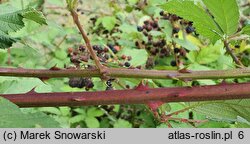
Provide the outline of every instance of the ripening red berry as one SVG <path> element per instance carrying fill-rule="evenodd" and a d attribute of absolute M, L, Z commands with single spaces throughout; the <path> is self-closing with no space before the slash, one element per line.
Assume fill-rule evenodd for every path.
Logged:
<path fill-rule="evenodd" d="M 122 55 L 121 57 L 124 61 L 127 57 L 125 55 Z"/>
<path fill-rule="evenodd" d="M 71 47 L 70 46 L 67 50 L 68 54 L 69 54 L 73 52 L 73 48 Z"/>

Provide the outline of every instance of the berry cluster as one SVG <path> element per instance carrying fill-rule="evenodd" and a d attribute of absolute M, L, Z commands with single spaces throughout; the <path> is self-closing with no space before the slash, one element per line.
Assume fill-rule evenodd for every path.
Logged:
<path fill-rule="evenodd" d="M 95 45 L 93 45 L 93 49 L 98 57 L 101 63 L 105 65 L 107 65 L 110 63 L 115 63 L 120 66 L 123 67 L 131 68 L 131 65 L 129 61 L 133 58 L 130 56 L 123 55 L 119 57 L 118 57 L 114 54 L 117 54 L 120 50 L 120 46 L 111 44 L 107 44 L 107 46 Z M 72 48 L 68 48 L 68 56 L 70 60 L 74 65 L 73 69 L 82 69 L 80 68 L 89 69 L 94 69 L 95 67 L 89 64 L 89 61 L 93 60 L 87 50 L 86 46 L 82 45 L 81 45 L 76 49 Z M 90 90 L 89 89 L 94 87 L 94 85 L 90 78 L 70 78 L 69 82 L 69 86 L 74 87 L 81 88 L 85 87 L 86 90 Z M 108 81 L 107 82 L 107 90 L 112 88 L 111 80 L 112 81 L 114 80 L 112 79 Z"/>
<path fill-rule="evenodd" d="M 146 38 L 147 36 L 147 42 L 143 41 L 136 41 L 135 44 L 138 48 L 145 48 L 151 55 L 156 56 L 160 56 L 161 58 L 168 57 L 170 54 L 170 52 L 165 39 L 160 37 L 159 38 L 155 38 L 149 33 L 152 31 L 161 31 L 160 27 L 159 29 L 158 19 L 151 19 L 153 20 L 148 20 L 144 21 L 144 25 L 142 26 L 137 26 L 137 29 L 140 33 L 141 31 Z"/>
<path fill-rule="evenodd" d="M 170 65 L 174 67 L 182 64 L 181 58 L 187 59 L 186 58 L 186 50 L 182 47 L 177 44 L 173 41 L 171 42 L 167 42 L 167 40 L 165 36 L 152 36 L 151 30 L 152 31 L 157 31 L 162 32 L 163 27 L 159 27 L 159 19 L 163 20 L 167 20 L 171 23 L 173 28 L 172 33 L 172 37 L 178 38 L 179 37 L 178 33 L 182 30 L 187 34 L 195 34 L 195 30 L 193 27 L 192 22 L 187 21 L 176 15 L 167 13 L 161 10 L 160 14 L 160 18 L 152 18 L 148 20 L 144 21 L 143 25 L 141 26 L 137 26 L 138 33 L 139 32 L 140 32 L 145 36 L 147 40 L 139 40 L 135 41 L 135 46 L 140 49 L 146 49 L 150 55 L 147 60 L 146 65 L 145 67 L 148 69 L 152 69 L 155 65 L 157 63 L 156 58 L 164 58 L 171 57 L 175 59 L 171 61 L 170 62 L 169 66 Z"/>
<path fill-rule="evenodd" d="M 162 19 L 167 20 L 169 20 L 173 26 L 173 30 L 172 32 L 173 34 L 177 34 L 180 31 L 181 27 L 184 27 L 185 28 L 185 32 L 188 34 L 190 34 L 196 31 L 195 30 L 193 27 L 193 22 L 187 21 L 180 17 L 174 14 L 170 14 L 163 11 L 161 11 L 160 14 L 162 17 Z M 175 36 L 178 37 L 177 35 Z"/>
<path fill-rule="evenodd" d="M 94 87 L 94 85 L 91 79 L 92 78 L 84 78 L 72 77 L 74 78 L 70 78 L 69 81 L 69 86 L 73 88 L 84 88 L 84 86 L 86 91 L 87 91 L 92 88 Z"/>

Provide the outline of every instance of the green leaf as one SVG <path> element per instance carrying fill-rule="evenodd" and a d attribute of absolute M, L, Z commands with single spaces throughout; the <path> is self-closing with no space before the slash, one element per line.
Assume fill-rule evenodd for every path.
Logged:
<path fill-rule="evenodd" d="M 111 16 L 105 16 L 107 17 L 103 17 L 102 20 L 102 24 L 104 28 L 110 31 L 113 29 L 116 23 L 116 18 Z"/>
<path fill-rule="evenodd" d="M 98 120 L 94 117 L 86 117 L 85 120 L 86 124 L 88 128 L 96 128 L 100 127 L 100 124 Z"/>
<path fill-rule="evenodd" d="M 53 114 L 57 115 L 61 115 L 61 113 L 59 109 L 55 107 L 44 107 L 37 109 L 42 112 Z"/>
<path fill-rule="evenodd" d="M 8 34 L 10 32 L 17 32 L 15 31 L 19 30 L 24 27 L 24 22 L 22 21 L 23 19 L 22 15 L 18 12 L 13 12 L 15 13 L 10 13 L 2 15 L 0 15 L 0 29 L 1 33 L 0 33 L 2 36 L 2 33 Z"/>
<path fill-rule="evenodd" d="M 239 121 L 239 117 L 240 117 L 248 121 L 250 121 L 250 111 L 249 100 L 244 99 L 242 100 L 234 100 L 228 101 L 210 102 L 206 102 L 204 103 L 200 106 L 195 108 L 194 110 L 197 112 L 204 114 L 210 118 L 219 121 L 234 122 Z"/>
<path fill-rule="evenodd" d="M 204 4 L 205 4 L 209 11 L 214 17 L 214 19 L 223 31 L 224 33 L 225 34 L 229 36 L 233 34 L 237 31 L 239 22 L 240 15 L 239 12 L 239 8 L 237 4 L 236 0 L 203 0 Z"/>
<path fill-rule="evenodd" d="M 32 8 L 28 8 L 28 9 L 24 11 L 26 12 L 22 12 L 22 16 L 27 19 L 34 21 L 37 23 L 43 25 L 41 24 L 47 25 L 46 19 L 42 13 L 43 12 L 40 12 Z"/>
<path fill-rule="evenodd" d="M 85 116 L 83 115 L 77 115 L 75 116 L 70 118 L 69 121 L 71 123 L 78 123 L 84 120 L 85 118 Z"/>
<path fill-rule="evenodd" d="M 117 120 L 114 124 L 114 128 L 131 128 L 132 126 L 132 124 L 125 120 L 121 119 Z"/>
<path fill-rule="evenodd" d="M 95 107 L 92 107 L 88 109 L 87 112 L 87 116 L 90 117 L 98 117 L 103 115 L 105 113 L 103 111 Z"/>
<path fill-rule="evenodd" d="M 62 115 L 65 116 L 69 116 L 71 114 L 70 110 L 71 112 L 71 108 L 66 106 L 62 107 L 59 107 L 60 110 Z"/>
<path fill-rule="evenodd" d="M 28 9 L 23 10 L 5 14 L 1 15 L 0 16 L 0 48 L 6 48 L 11 47 L 14 42 L 16 42 L 16 39 L 12 38 L 8 35 L 11 32 L 15 32 L 21 29 L 25 26 L 23 20 L 23 18 L 25 18 L 36 22 L 40 24 L 47 24 L 46 21 L 46 20 L 42 13 L 32 8 L 28 8 Z"/>
<path fill-rule="evenodd" d="M 176 0 L 174 1 L 170 1 L 165 4 L 161 5 L 160 7 L 165 10 L 169 12 L 177 15 L 183 17 L 183 18 L 194 22 L 194 27 L 195 27 L 197 32 L 202 35 L 208 38 L 213 41 L 215 41 L 219 39 L 221 37 L 218 35 L 222 35 L 223 33 L 217 26 L 213 19 L 209 16 L 209 14 L 205 12 L 205 10 L 198 6 L 193 3 L 195 2 L 185 0 L 185 1 Z"/>
<path fill-rule="evenodd" d="M 145 64 L 147 60 L 148 55 L 145 49 L 133 49 L 126 47 L 125 46 L 119 54 L 120 56 L 124 54 L 125 55 L 131 56 L 132 58 L 131 62 L 130 60 L 131 65 L 136 66 Z"/>
<path fill-rule="evenodd" d="M 242 30 L 242 33 L 245 34 L 249 35 L 250 37 L 250 25 L 246 25 Z"/>
<path fill-rule="evenodd" d="M 187 56 L 190 61 L 194 63 L 195 62 L 199 64 L 208 64 L 218 60 L 219 57 L 224 54 L 225 51 L 223 49 L 224 46 L 223 46 L 222 42 L 218 41 L 215 45 L 211 45 L 207 47 L 202 48 L 199 52 L 197 51 L 193 51 L 189 53 L 188 54 Z"/>
<path fill-rule="evenodd" d="M 23 113 L 16 105 L 1 97 L 0 98 L 0 110 L 1 108 L 0 115 L 0 127 L 3 128 L 25 128 L 44 127 L 59 127 L 59 124 L 52 118 L 48 116 L 41 112 L 31 113 Z"/>
<path fill-rule="evenodd" d="M 186 49 L 192 51 L 194 50 L 198 50 L 199 49 L 196 45 L 189 41 L 175 38 L 173 38 L 173 39 L 176 43 L 180 45 Z"/>
<path fill-rule="evenodd" d="M 0 48 L 7 48 L 12 46 L 12 44 L 16 42 L 16 39 L 9 37 L 7 34 L 3 33 L 0 29 Z"/>
<path fill-rule="evenodd" d="M 42 82 L 40 79 L 34 78 L 18 78 L 14 80 L 8 79 L 6 80 L 1 83 L 0 84 L 0 93 L 6 94 L 23 93 L 29 92 L 31 90 L 35 87 L 36 87 L 35 91 L 40 92 L 51 92 L 51 87 Z"/>

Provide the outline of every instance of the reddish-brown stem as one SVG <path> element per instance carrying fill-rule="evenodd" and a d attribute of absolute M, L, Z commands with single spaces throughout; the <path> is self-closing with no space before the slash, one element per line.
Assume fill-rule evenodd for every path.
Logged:
<path fill-rule="evenodd" d="M 83 29 L 81 25 L 79 20 L 78 15 L 76 12 L 77 11 L 71 10 L 70 11 L 72 16 L 75 24 L 76 24 L 81 34 L 83 39 L 84 39 L 86 46 L 91 56 L 95 62 L 95 63 L 97 67 L 100 71 L 101 74 L 103 74 L 107 71 L 105 70 L 106 68 L 100 63 L 99 59 L 96 54 L 95 51 L 94 51 L 89 39 L 87 35 Z"/>
<path fill-rule="evenodd" d="M 51 106 L 77 106 L 98 105 L 121 104 L 140 104 L 147 103 L 150 101 L 176 102 L 181 102 L 204 101 L 220 100 L 241 99 L 250 99 L 250 83 L 243 83 L 241 84 L 227 84 L 212 86 L 198 86 L 190 88 L 190 87 L 164 88 L 156 88 L 144 90 L 138 90 L 134 89 L 128 90 L 116 90 L 93 92 L 76 92 L 54 93 L 37 93 L 31 92 L 24 94 L 2 94 L 2 96 L 22 107 L 28 107 Z"/>
<path fill-rule="evenodd" d="M 229 53 L 231 57 L 232 57 L 234 61 L 237 65 L 237 66 L 242 68 L 245 67 L 242 63 L 233 52 L 229 45 L 229 44 L 225 39 L 224 44 L 224 45 L 226 49 L 227 53 Z"/>

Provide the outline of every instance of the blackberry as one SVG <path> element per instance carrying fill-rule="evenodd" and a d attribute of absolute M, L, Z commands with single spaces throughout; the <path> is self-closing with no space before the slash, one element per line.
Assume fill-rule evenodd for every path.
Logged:
<path fill-rule="evenodd" d="M 139 42 L 137 40 L 135 43 L 136 48 L 137 47 L 139 46 Z"/>
<path fill-rule="evenodd" d="M 151 24 L 152 27 L 156 29 L 157 27 L 158 29 L 158 24 L 159 23 L 155 22 Z"/>
<path fill-rule="evenodd" d="M 83 88 L 85 85 L 83 78 L 75 77 L 74 78 L 70 78 L 69 81 L 69 86 L 73 88 L 77 88 L 75 87 L 79 88 Z"/>
<path fill-rule="evenodd" d="M 175 15 L 171 15 L 171 17 L 173 21 L 178 21 L 176 20 L 182 19 L 180 17 L 174 14 Z"/>
<path fill-rule="evenodd" d="M 191 26 L 187 26 L 186 29 L 185 29 L 188 34 L 193 33 L 194 32 L 194 28 Z"/>
<path fill-rule="evenodd" d="M 86 84 L 86 88 L 89 89 L 94 87 L 94 86 L 93 82 L 89 79 L 85 79 L 86 81 L 85 80 Z"/>
<path fill-rule="evenodd" d="M 180 49 L 178 48 L 174 48 L 174 53 L 176 53 L 176 54 L 180 52 Z"/>
<path fill-rule="evenodd" d="M 164 16 L 164 11 L 160 11 L 159 15 L 160 13 L 160 16 Z"/>
<path fill-rule="evenodd" d="M 174 33 L 172 34 L 175 34 L 179 32 L 181 30 L 177 27 L 174 27 L 172 32 Z"/>
<path fill-rule="evenodd" d="M 84 52 L 86 48 L 84 45 L 80 45 L 79 47 L 79 51 Z"/>
<path fill-rule="evenodd" d="M 170 65 L 174 67 L 178 65 L 177 64 L 175 60 L 172 60 L 170 63 Z"/>
<path fill-rule="evenodd" d="M 76 11 L 79 12 L 82 10 L 79 8 L 78 7 Z"/>
<path fill-rule="evenodd" d="M 100 50 L 100 46 L 96 45 L 95 46 L 94 44 L 93 49 L 97 51 Z"/>
<path fill-rule="evenodd" d="M 147 20 L 143 22 L 145 23 L 143 24 L 148 25 L 150 23 L 149 20 Z"/>
<path fill-rule="evenodd" d="M 235 48 L 240 48 L 240 45 L 235 45 Z"/>
<path fill-rule="evenodd" d="M 139 26 L 137 26 L 137 30 L 140 32 L 144 31 L 143 30 L 143 27 Z"/>
<path fill-rule="evenodd" d="M 112 51 L 115 55 L 118 51 L 114 48 L 114 45 L 110 44 L 108 44 L 108 46 Z"/>
<path fill-rule="evenodd" d="M 166 42 L 163 38 L 160 42 L 159 40 L 159 45 L 160 47 L 164 47 L 166 44 Z"/>
<path fill-rule="evenodd" d="M 131 64 L 129 62 L 125 62 L 124 64 L 126 67 L 130 67 Z"/>

